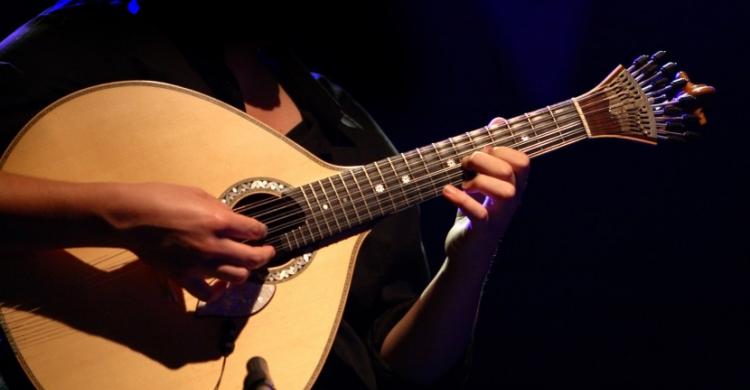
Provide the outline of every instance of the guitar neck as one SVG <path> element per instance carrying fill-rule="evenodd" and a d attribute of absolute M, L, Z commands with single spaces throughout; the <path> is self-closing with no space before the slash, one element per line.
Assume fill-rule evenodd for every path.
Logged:
<path fill-rule="evenodd" d="M 504 146 L 520 150 L 534 157 L 587 138 L 587 131 L 575 101 L 572 99 L 512 118 L 502 125 L 488 126 L 471 131 L 362 166 L 290 190 L 286 195 L 294 199 L 303 210 L 305 215 L 304 222 L 297 228 L 266 239 L 277 246 L 277 251 L 296 252 L 302 249 L 307 250 L 357 228 L 368 225 L 382 217 L 393 214 L 440 195 L 443 187 L 450 184 L 460 187 L 464 176 L 460 162 L 465 156 L 489 146 Z"/>

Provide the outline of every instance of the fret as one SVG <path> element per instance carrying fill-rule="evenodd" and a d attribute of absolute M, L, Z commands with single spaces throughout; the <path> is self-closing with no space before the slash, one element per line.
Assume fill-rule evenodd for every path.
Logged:
<path fill-rule="evenodd" d="M 360 197 L 363 201 L 363 203 L 370 219 L 370 220 L 374 220 L 374 217 L 368 205 L 367 199 L 365 197 L 361 187 L 354 173 L 354 169 L 353 169 L 349 171 L 349 172 L 353 179 L 359 191 Z"/>
<path fill-rule="evenodd" d="M 333 181 L 332 177 L 328 176 L 330 177 L 327 178 L 330 184 L 333 189 L 335 197 L 339 204 L 340 208 L 340 212 L 335 213 L 335 215 L 343 214 L 344 218 L 345 218 L 347 227 L 349 228 L 353 226 L 349 219 L 348 214 L 345 203 L 342 199 Z M 340 231 L 346 230 L 339 226 Z M 338 218 L 336 218 L 337 224 L 338 225 Z"/>
<path fill-rule="evenodd" d="M 429 181 L 433 188 L 437 189 L 434 182 L 432 177 L 428 166 L 421 152 L 420 153 L 420 148 L 416 148 L 418 149 L 415 149 L 425 169 L 425 173 L 424 178 Z M 421 199 L 422 194 L 423 193 L 419 193 Z"/>
<path fill-rule="evenodd" d="M 467 132 L 465 133 L 472 147 L 472 151 L 473 150 L 479 149 L 478 148 L 470 132 Z"/>
<path fill-rule="evenodd" d="M 493 146 L 497 146 L 497 142 L 492 134 L 494 130 L 498 128 L 498 126 L 495 126 L 494 128 L 488 125 L 484 127 L 484 129 L 488 135 L 490 142 Z"/>
<path fill-rule="evenodd" d="M 343 176 L 345 172 L 343 172 L 339 175 L 338 175 L 341 182 L 344 188 L 348 198 L 348 202 L 351 206 L 357 219 L 357 223 L 359 223 L 363 221 L 363 219 L 359 214 L 357 210 L 356 204 L 355 204 L 350 191 L 347 185 L 344 181 Z"/>
<path fill-rule="evenodd" d="M 506 121 L 506 126 L 508 130 L 508 131 L 513 139 L 511 143 L 505 146 L 514 147 L 518 144 L 518 138 L 513 129 L 510 122 L 512 121 Z"/>
<path fill-rule="evenodd" d="M 292 248 L 293 245 L 290 239 L 288 234 L 284 234 L 283 236 L 286 240 L 288 248 L 290 251 L 294 248 Z"/>
<path fill-rule="evenodd" d="M 307 204 L 310 211 L 310 217 L 314 217 L 316 213 L 313 208 L 311 204 L 307 195 L 304 190 L 307 185 L 299 187 L 305 199 Z M 305 223 L 313 238 L 316 239 L 315 235 L 310 225 L 310 218 L 306 218 L 305 219 Z M 325 236 L 321 229 L 319 224 L 316 218 L 315 224 L 317 228 L 320 233 L 320 238 L 323 238 Z"/>
<path fill-rule="evenodd" d="M 296 235 L 298 232 L 299 234 L 299 228 L 296 228 L 292 230 L 287 234 L 291 234 L 291 235 L 294 240 L 294 241 L 296 248 L 294 249 L 297 249 L 301 247 L 302 246 L 299 241 Z"/>
<path fill-rule="evenodd" d="M 453 140 L 453 137 L 452 137 L 448 139 L 448 140 L 452 149 L 454 156 L 455 154 L 456 159 L 460 160 L 462 157 L 463 152 L 459 150 Z"/>
<path fill-rule="evenodd" d="M 315 189 L 315 182 L 309 184 L 312 191 L 313 196 L 318 207 L 319 216 L 315 218 L 318 222 L 321 217 L 328 231 L 326 235 L 330 235 L 333 231 L 328 221 L 327 212 L 329 208 L 329 205 L 325 203 L 321 203 L 319 198 Z M 317 182 L 321 189 L 321 191 L 324 191 L 319 181 Z"/>
<path fill-rule="evenodd" d="M 384 209 L 381 201 L 378 194 L 385 192 L 385 186 L 381 183 L 375 184 L 372 180 L 367 170 L 367 166 L 363 167 L 363 171 L 373 193 L 373 198 L 377 204 L 378 208 L 380 209 L 381 215 L 387 215 Z"/>
<path fill-rule="evenodd" d="M 453 155 L 449 154 L 444 158 L 440 154 L 441 149 L 438 144 L 432 143 L 433 148 L 441 165 L 442 176 L 443 178 L 441 181 L 441 187 L 449 183 L 453 183 L 452 175 L 454 175 L 455 171 L 460 167 L 460 163 Z"/>
<path fill-rule="evenodd" d="M 531 118 L 528 113 L 525 113 L 524 115 L 531 128 L 532 132 L 534 133 L 534 137 L 537 137 L 538 135 L 536 131 L 535 127 Z"/>
<path fill-rule="evenodd" d="M 322 180 L 317 182 L 323 192 L 328 208 L 327 211 L 328 215 L 330 215 L 335 223 L 337 228 L 336 232 L 340 232 L 343 231 L 339 223 L 338 214 L 338 209 L 332 202 L 328 195 L 328 191 L 323 187 L 323 183 Z"/>
<path fill-rule="evenodd" d="M 417 199 L 420 199 L 420 195 L 418 190 L 419 186 L 419 181 L 420 179 L 418 175 L 414 173 L 411 166 L 405 153 L 400 153 L 401 156 L 404 162 L 409 178 L 408 182 L 413 189 L 415 185 L 416 186 L 414 191 L 411 191 L 412 194 L 417 195 Z M 411 198 L 409 202 L 412 202 Z"/>
<path fill-rule="evenodd" d="M 464 142 L 468 137 L 465 133 L 451 138 L 449 140 L 453 148 L 454 152 L 457 157 L 464 155 L 473 150 L 470 142 Z"/>
<path fill-rule="evenodd" d="M 377 171 L 385 186 L 385 192 L 388 196 L 393 206 L 393 211 L 398 210 L 398 206 L 393 197 L 393 192 L 398 185 L 398 178 L 394 175 L 387 176 L 383 174 L 381 169 L 378 164 L 378 160 L 373 164 Z"/>
<path fill-rule="evenodd" d="M 396 184 L 400 189 L 403 196 L 403 205 L 405 206 L 409 204 L 409 200 L 405 188 L 411 181 L 411 177 L 410 173 L 404 174 L 406 175 L 400 173 L 389 156 L 386 160 L 389 164 L 392 170 L 394 175 L 397 179 Z"/>
<path fill-rule="evenodd" d="M 554 124 L 558 131 L 563 142 L 565 141 L 565 137 L 562 131 L 562 129 L 559 125 L 553 111 L 550 106 L 546 107 L 552 119 Z"/>

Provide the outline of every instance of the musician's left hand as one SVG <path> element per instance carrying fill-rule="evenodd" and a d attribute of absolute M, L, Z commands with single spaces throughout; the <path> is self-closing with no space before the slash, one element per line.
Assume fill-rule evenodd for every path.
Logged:
<path fill-rule="evenodd" d="M 483 278 L 498 245 L 503 236 L 518 205 L 525 185 L 530 165 L 530 158 L 522 152 L 505 147 L 493 147 L 474 153 L 462 161 L 463 168 L 477 174 L 463 183 L 463 191 L 451 185 L 446 186 L 443 190 L 443 195 L 460 209 L 455 223 L 447 235 L 445 246 L 449 270 L 453 268 L 458 273 L 467 272 Z M 496 118 L 491 121 L 491 125 L 505 123 L 504 119 Z"/>

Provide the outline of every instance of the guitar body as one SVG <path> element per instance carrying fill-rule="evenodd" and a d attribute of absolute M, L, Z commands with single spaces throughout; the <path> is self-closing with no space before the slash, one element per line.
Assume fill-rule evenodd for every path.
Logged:
<path fill-rule="evenodd" d="M 175 302 L 161 278 L 129 252 L 114 248 L 78 248 L 29 254 L 5 255 L 0 264 L 0 321 L 21 366 L 38 388 L 61 389 L 105 388 L 210 389 L 222 378 L 222 388 L 241 389 L 248 359 L 258 355 L 266 359 L 277 389 L 311 388 L 327 356 L 340 321 L 363 233 L 318 250 L 312 262 L 298 275 L 278 284 L 269 304 L 244 322 L 222 374 L 223 358 L 218 344 L 227 319 L 195 316 L 196 299 L 184 293 L 184 306 Z M 16 139 L 0 162 L 5 172 L 69 181 L 167 182 L 200 187 L 217 197 L 240 180 L 257 177 L 277 179 L 293 187 L 339 173 L 343 168 L 324 163 L 284 137 L 241 112 L 208 97 L 166 84 L 147 82 L 122 82 L 93 87 L 62 99 L 37 115 Z"/>

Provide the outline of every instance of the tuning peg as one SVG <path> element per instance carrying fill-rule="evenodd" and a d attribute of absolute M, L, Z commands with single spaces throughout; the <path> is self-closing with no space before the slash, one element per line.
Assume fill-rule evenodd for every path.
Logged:
<path fill-rule="evenodd" d="M 633 61 L 631 65 L 628 70 L 632 73 L 633 71 L 638 69 L 642 67 L 648 62 L 649 58 L 650 57 L 646 55 L 642 55 L 633 60 Z"/>
<path fill-rule="evenodd" d="M 667 53 L 668 52 L 661 50 L 663 51 L 658 51 L 654 53 L 651 57 L 651 61 L 656 63 L 660 63 L 664 60 L 666 59 Z"/>
<path fill-rule="evenodd" d="M 670 84 L 670 89 L 675 90 L 673 91 L 681 90 L 687 85 L 688 81 L 687 79 L 681 78 L 675 78 Z"/>
<path fill-rule="evenodd" d="M 647 78 L 651 76 L 656 70 L 658 68 L 659 64 L 651 60 L 640 70 L 640 79 Z"/>
<path fill-rule="evenodd" d="M 659 73 L 665 77 L 670 78 L 677 72 L 677 64 L 674 62 L 669 62 L 662 66 Z"/>
<path fill-rule="evenodd" d="M 660 90 L 667 85 L 668 81 L 667 79 L 663 78 L 659 78 L 659 79 L 652 83 L 652 89 L 656 90 Z"/>

